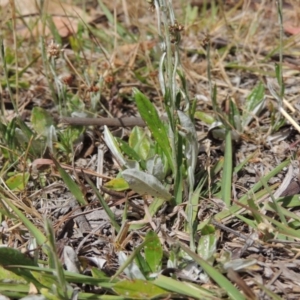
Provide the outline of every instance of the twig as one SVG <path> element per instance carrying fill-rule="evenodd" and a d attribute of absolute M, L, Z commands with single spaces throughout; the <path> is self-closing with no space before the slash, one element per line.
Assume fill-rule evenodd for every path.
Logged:
<path fill-rule="evenodd" d="M 139 117 L 134 117 L 112 118 L 89 118 L 69 117 L 64 117 L 60 118 L 60 123 L 63 123 L 71 125 L 75 125 L 92 126 L 92 125 L 97 126 L 102 126 L 107 125 L 105 126 L 120 127 L 132 127 L 136 126 L 145 127 L 145 122 Z"/>

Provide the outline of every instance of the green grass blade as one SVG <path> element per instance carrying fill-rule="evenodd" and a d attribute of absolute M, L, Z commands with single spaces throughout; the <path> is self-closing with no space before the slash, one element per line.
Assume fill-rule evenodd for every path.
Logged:
<path fill-rule="evenodd" d="M 193 252 L 184 244 L 180 242 L 179 241 L 180 248 L 184 251 L 198 263 L 203 269 L 219 286 L 225 290 L 231 299 L 238 300 L 244 300 L 246 299 L 232 283 L 224 276 L 220 273 L 213 267 L 205 261 L 198 256 L 197 254 Z"/>
<path fill-rule="evenodd" d="M 194 297 L 196 299 L 216 299 L 216 296 L 211 292 L 199 286 L 194 285 L 186 282 L 182 282 L 169 277 L 163 276 L 164 275 L 160 275 L 154 280 L 154 284 L 162 288 L 171 292 L 190 297 Z"/>
<path fill-rule="evenodd" d="M 120 227 L 116 220 L 115 221 L 115 216 L 113 212 L 111 210 L 102 196 L 99 192 L 95 185 L 93 183 L 86 175 L 85 178 L 86 180 L 92 188 L 100 202 L 103 208 L 107 214 L 113 226 L 118 233 L 120 231 Z"/>
<path fill-rule="evenodd" d="M 60 175 L 70 191 L 76 199 L 80 205 L 86 205 L 87 203 L 83 194 L 81 190 L 78 185 L 79 184 L 76 184 L 70 176 L 59 164 L 53 157 L 52 159 L 53 161 L 60 174 Z"/>
<path fill-rule="evenodd" d="M 262 187 L 262 183 L 263 182 L 259 181 L 252 187 L 250 191 L 249 191 L 243 196 L 239 199 L 239 203 L 246 205 L 249 198 L 249 197 L 253 197 L 256 199 L 260 199 L 263 195 L 267 194 L 267 191 L 265 190 L 258 192 L 255 196 L 255 193 Z M 236 204 L 230 207 L 230 209 L 221 212 L 215 215 L 215 219 L 220 221 L 221 220 L 235 214 L 235 213 L 241 209 L 241 206 L 240 206 Z M 290 160 L 286 160 L 279 165 L 275 168 L 267 175 L 263 179 L 267 182 L 273 177 L 279 173 L 282 169 L 290 164 Z M 271 191 L 272 187 L 270 187 Z M 276 186 L 273 187 L 274 189 Z"/>
<path fill-rule="evenodd" d="M 283 224 L 287 225 L 287 220 L 286 220 L 284 215 L 281 209 L 281 207 L 275 199 L 267 184 L 264 179 L 265 178 L 261 178 L 262 184 L 263 184 L 265 188 L 268 192 L 270 196 L 270 197 L 272 200 L 276 211 L 279 216 L 280 219 Z"/>
<path fill-rule="evenodd" d="M 57 281 L 57 287 L 55 290 L 57 298 L 58 297 L 61 299 L 68 299 L 68 295 L 67 294 L 68 288 L 66 280 L 65 281 L 64 271 L 60 261 L 59 260 L 55 243 L 55 236 L 54 231 L 52 225 L 48 219 L 46 219 L 45 222 L 45 228 L 47 233 L 48 241 L 49 241 L 47 246 L 45 247 L 48 251 L 49 261 L 51 261 L 50 267 L 51 266 L 55 272 L 56 277 Z"/>
<path fill-rule="evenodd" d="M 264 217 L 270 222 L 274 224 L 277 228 L 278 232 L 287 236 L 290 237 L 294 238 L 298 240 L 300 239 L 300 231 L 298 230 L 293 229 L 289 227 L 289 225 L 282 224 L 282 223 L 271 218 L 267 216 Z"/>
<path fill-rule="evenodd" d="M 231 131 L 230 129 L 226 129 L 225 146 L 225 154 L 223 172 L 221 184 L 221 189 L 222 199 L 226 205 L 228 207 L 229 207 L 231 203 L 231 199 L 232 179 L 232 142 Z"/>

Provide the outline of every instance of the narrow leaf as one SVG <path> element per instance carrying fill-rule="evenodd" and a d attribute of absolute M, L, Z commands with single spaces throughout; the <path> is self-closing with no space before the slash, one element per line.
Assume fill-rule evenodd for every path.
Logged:
<path fill-rule="evenodd" d="M 225 155 L 223 172 L 221 190 L 222 188 L 222 199 L 225 203 L 227 207 L 229 207 L 231 203 L 231 198 L 232 178 L 232 164 L 233 166 L 232 157 L 232 144 L 231 131 L 230 129 L 226 129 L 225 146 Z"/>
<path fill-rule="evenodd" d="M 259 114 L 262 109 L 264 105 L 264 93 L 265 93 L 263 84 L 259 82 L 259 85 L 255 87 L 246 100 L 244 112 L 242 116 L 242 124 L 243 128 L 248 125 L 255 116 Z"/>
<path fill-rule="evenodd" d="M 211 292 L 210 291 L 200 287 L 201 286 L 196 286 L 188 283 L 179 281 L 172 278 L 161 275 L 160 275 L 154 280 L 154 284 L 162 288 L 170 291 L 170 292 L 179 294 L 192 297 L 196 299 L 216 299 L 216 296 Z"/>
<path fill-rule="evenodd" d="M 97 197 L 101 204 L 103 208 L 107 214 L 113 226 L 118 233 L 120 231 L 120 227 L 115 218 L 115 215 L 110 208 L 96 187 L 89 178 L 88 176 L 85 176 L 86 181 L 87 181 L 92 188 Z"/>
<path fill-rule="evenodd" d="M 81 190 L 78 185 L 79 184 L 76 184 L 70 176 L 59 164 L 54 158 L 52 158 L 54 163 L 60 174 L 60 175 L 70 191 L 79 203 L 79 204 L 84 205 L 88 204 L 87 203 Z"/>
<path fill-rule="evenodd" d="M 34 237 L 40 246 L 44 244 L 47 240 L 45 236 L 43 234 L 25 215 L 8 199 L 6 199 L 4 195 L 1 195 L 1 198 L 0 203 L 3 202 L 9 207 L 10 207 L 15 214 L 20 220 L 27 228 Z M 4 203 L 1 204 L 4 206 L 6 206 L 2 204 Z"/>
<path fill-rule="evenodd" d="M 218 271 L 199 256 L 195 253 L 190 250 L 186 245 L 180 242 L 179 242 L 181 249 L 184 251 L 197 262 L 210 277 L 221 287 L 227 292 L 231 299 L 240 300 L 245 300 L 245 298 L 233 284 L 224 276 Z"/>

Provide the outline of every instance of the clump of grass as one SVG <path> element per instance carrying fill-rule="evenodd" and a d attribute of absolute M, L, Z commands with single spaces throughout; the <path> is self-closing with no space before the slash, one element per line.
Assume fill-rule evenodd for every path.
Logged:
<path fill-rule="evenodd" d="M 250 244 L 260 248 L 271 239 L 279 238 L 291 242 L 299 237 L 299 217 L 292 210 L 298 207 L 298 198 L 281 198 L 272 194 L 279 184 L 268 186 L 268 181 L 288 166 L 290 160 L 285 160 L 267 174 L 258 174 L 260 180 L 242 195 L 233 195 L 233 180 L 253 158 L 253 153 L 236 165 L 234 158 L 234 145 L 240 143 L 253 120 L 258 117 L 265 104 L 265 92 L 262 82 L 253 88 L 241 110 L 234 98 L 227 97 L 224 112 L 218 101 L 218 89 L 212 74 L 211 42 L 208 35 L 205 53 L 208 62 L 207 73 L 213 115 L 196 110 L 197 102 L 189 97 L 189 88 L 181 62 L 180 42 L 184 27 L 175 17 L 172 1 L 166 0 L 147 1 L 157 19 L 157 27 L 161 57 L 158 66 L 159 85 L 163 100 L 162 115 L 158 113 L 154 103 L 140 90 L 134 88 L 132 98 L 145 124 L 145 128 L 135 127 L 131 130 L 127 141 L 115 137 L 108 127 L 104 127 L 104 139 L 119 167 L 117 177 L 105 183 L 104 187 L 118 192 L 130 189 L 140 195 L 135 198 L 144 203 L 144 218 L 135 223 L 128 220 L 128 209 L 131 199 L 121 199 L 125 203 L 121 222 L 116 216 L 104 197 L 88 177 L 79 177 L 75 167 L 71 167 L 74 177 L 67 173 L 61 162 L 67 159 L 74 160 L 73 143 L 83 132 L 83 128 L 56 128 L 53 117 L 44 109 L 33 109 L 30 127 L 18 117 L 5 124 L 0 123 L 1 139 L 1 153 L 8 163 L 3 166 L 1 179 L 18 164 L 18 158 L 22 158 L 24 168 L 1 182 L 1 220 L 12 220 L 14 226 L 23 223 L 34 240 L 28 248 L 36 244 L 32 260 L 16 250 L 9 248 L 0 248 L 0 261 L 3 273 L 8 272 L 10 278 L 21 281 L 18 285 L 19 292 L 11 292 L 12 284 L 0 286 L 0 292 L 15 298 L 21 298 L 29 292 L 29 282 L 36 287 L 38 293 L 49 299 L 68 299 L 75 296 L 74 283 L 93 286 L 93 297 L 107 299 L 148 299 L 169 297 L 175 294 L 186 297 L 213 299 L 219 298 L 242 299 L 256 297 L 237 272 L 258 266 L 256 259 L 243 257 Z M 41 230 L 42 216 L 22 198 L 30 181 L 30 173 L 26 171 L 26 163 L 47 153 L 68 190 L 72 193 L 80 209 L 88 205 L 85 183 L 96 196 L 110 223 L 112 232 L 117 235 L 112 245 L 113 252 L 118 258 L 118 268 L 112 278 L 95 267 L 90 267 L 91 276 L 79 274 L 82 270 L 77 253 L 64 246 L 63 255 L 65 271 L 59 257 L 52 224 L 47 220 Z M 53 43 L 51 58 L 47 57 L 46 47 L 41 40 L 41 49 L 43 64 L 53 98 L 60 114 L 81 113 L 94 114 L 102 89 L 93 99 L 89 111 L 79 99 L 74 99 L 60 79 L 54 57 L 60 53 L 60 46 Z M 197 170 L 199 148 L 194 116 L 211 123 L 210 133 L 224 140 L 224 155 L 213 165 Z M 221 247 L 220 229 L 241 238 L 246 245 L 238 252 L 238 258 Z M 101 7 L 110 23 L 115 25 L 115 31 L 124 41 L 137 41 L 122 25 L 115 21 L 115 17 L 100 0 Z M 208 213 L 208 217 L 199 214 L 199 207 L 207 206 L 208 211 L 215 198 L 227 208 L 222 211 Z M 225 225 L 234 221 L 252 230 L 259 238 L 240 233 Z M 2 46 L 1 57 L 10 97 L 14 99 L 10 76 L 5 63 L 5 54 Z M 276 97 L 281 101 L 284 94 L 281 58 L 276 70 L 280 91 Z M 143 238 L 138 240 L 139 245 L 128 254 L 124 248 L 136 233 Z M 177 223 L 180 230 L 180 236 L 186 243 L 179 241 L 168 233 L 169 228 L 164 225 L 172 226 Z M 159 227 L 154 221 L 156 216 L 165 219 L 164 212 L 170 207 L 173 211 Z M 87 73 L 82 74 L 76 70 L 81 80 L 92 86 L 93 82 Z M 212 16 L 216 18 L 219 7 L 212 1 Z M 80 49 L 84 43 L 72 40 L 72 48 Z M 83 291 L 77 295 L 80 300 L 92 296 Z M 163 275 L 167 269 L 175 272 L 169 277 Z M 268 289 L 260 286 L 266 294 L 273 294 Z M 153 229 L 144 233 L 145 226 L 149 226 Z M 187 270 L 194 270 L 193 274 L 185 275 Z M 278 9 L 280 17 L 282 9 L 280 4 Z M 188 280 L 178 280 L 186 275 Z M 105 36 L 105 41 L 112 42 Z M 211 278 L 209 289 L 207 284 Z"/>

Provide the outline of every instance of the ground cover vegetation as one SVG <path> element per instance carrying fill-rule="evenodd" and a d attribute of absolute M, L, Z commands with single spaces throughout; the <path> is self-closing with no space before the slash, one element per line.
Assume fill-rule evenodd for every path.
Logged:
<path fill-rule="evenodd" d="M 299 126 L 299 12 L 298 1 L 216 0 L 144 0 L 46 1 L 1 1 L 0 68 L 0 162 L 1 166 L 0 191 L 1 244 L 0 251 L 0 294 L 10 299 L 30 298 L 51 299 L 299 299 L 300 198 L 298 154 Z"/>

